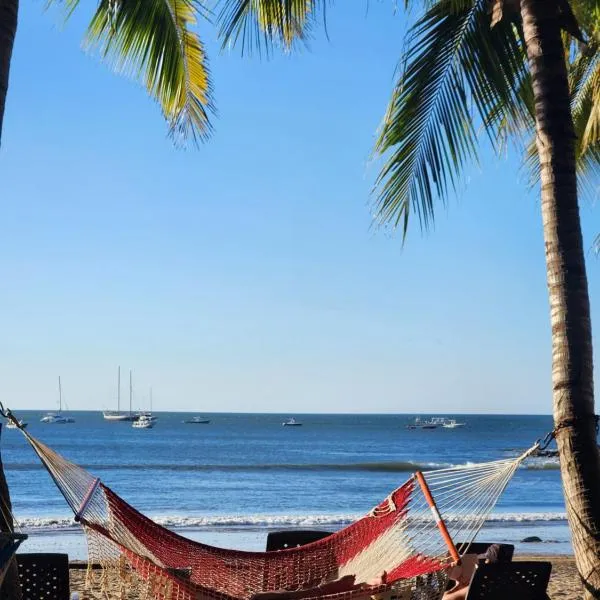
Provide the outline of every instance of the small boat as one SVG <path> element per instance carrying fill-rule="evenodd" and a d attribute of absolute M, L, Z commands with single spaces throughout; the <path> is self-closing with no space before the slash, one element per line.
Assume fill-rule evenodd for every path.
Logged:
<path fill-rule="evenodd" d="M 146 411 L 140 410 L 136 413 L 135 418 L 138 419 L 142 417 L 149 420 L 153 422 L 158 420 L 158 417 L 154 415 L 152 411 L 153 402 L 152 387 L 149 391 L 150 406 L 150 410 Z"/>
<path fill-rule="evenodd" d="M 113 411 L 107 410 L 109 411 L 103 411 L 103 416 L 104 420 L 114 422 L 125 421 L 132 420 L 127 413 Z"/>
<path fill-rule="evenodd" d="M 282 423 L 282 426 L 287 427 L 285 426 L 295 427 L 302 426 L 302 423 L 297 421 L 294 418 L 290 418 L 288 419 Z"/>
<path fill-rule="evenodd" d="M 15 422 L 11 420 L 7 420 L 6 427 L 9 429 L 16 429 L 21 428 L 23 429 L 27 427 L 28 423 L 22 420 L 18 420 L 19 426 L 18 428 Z"/>
<path fill-rule="evenodd" d="M 64 416 L 62 413 L 62 391 L 61 380 L 60 375 L 58 379 L 59 391 L 59 408 L 58 412 L 48 412 L 39 420 L 43 423 L 50 424 L 65 424 L 74 423 L 75 421 L 73 418 Z"/>
<path fill-rule="evenodd" d="M 454 419 L 446 419 L 442 426 L 444 428 L 452 429 L 457 428 L 463 427 L 467 424 L 459 422 L 458 422 Z"/>
<path fill-rule="evenodd" d="M 187 424 L 209 424 L 210 420 L 199 416 L 195 416 L 190 419 L 183 420 L 182 423 Z"/>
<path fill-rule="evenodd" d="M 155 424 L 154 420 L 151 419 L 144 415 L 140 415 L 137 419 L 133 421 L 132 426 L 134 428 L 146 429 L 153 428 Z"/>
<path fill-rule="evenodd" d="M 439 418 L 432 418 L 428 420 L 423 420 L 419 417 L 416 417 L 413 423 L 406 425 L 406 428 L 410 430 L 421 429 L 435 429 L 442 424 Z"/>
<path fill-rule="evenodd" d="M 120 382 L 120 365 L 118 368 L 118 375 L 117 398 L 117 411 L 109 410 L 103 411 L 103 417 L 105 421 L 114 422 L 133 421 L 135 417 L 132 414 L 130 409 L 129 413 L 120 411 L 120 393 L 121 389 Z"/>

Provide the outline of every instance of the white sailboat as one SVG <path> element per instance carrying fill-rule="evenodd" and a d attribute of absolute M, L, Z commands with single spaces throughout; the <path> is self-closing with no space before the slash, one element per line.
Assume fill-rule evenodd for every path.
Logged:
<path fill-rule="evenodd" d="M 147 419 L 151 421 L 155 421 L 159 418 L 153 415 L 153 400 L 152 387 L 150 387 L 149 392 L 150 411 L 143 411 L 141 410 L 136 413 L 137 418 L 141 417 L 145 417 Z"/>
<path fill-rule="evenodd" d="M 60 375 L 58 379 L 59 391 L 59 408 L 58 412 L 48 412 L 39 420 L 43 423 L 50 424 L 65 424 L 74 423 L 75 421 L 73 418 L 64 416 L 62 413 L 62 390 L 61 379 Z"/>
<path fill-rule="evenodd" d="M 155 418 L 151 414 L 151 413 L 139 411 L 135 414 L 131 412 L 132 400 L 133 396 L 132 377 L 132 373 L 130 369 L 130 412 L 132 423 L 132 428 L 148 429 L 153 427 L 155 423 Z"/>
<path fill-rule="evenodd" d="M 131 410 L 129 414 L 120 411 L 120 365 L 118 368 L 118 376 L 117 399 L 117 411 L 112 411 L 108 410 L 103 412 L 103 417 L 105 420 L 115 422 L 132 420 L 131 415 Z"/>

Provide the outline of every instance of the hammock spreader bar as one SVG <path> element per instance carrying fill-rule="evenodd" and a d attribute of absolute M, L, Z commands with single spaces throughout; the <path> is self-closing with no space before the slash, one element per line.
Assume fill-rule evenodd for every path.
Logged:
<path fill-rule="evenodd" d="M 94 493 L 100 484 L 100 478 L 96 478 L 91 484 L 85 496 L 82 501 L 80 506 L 78 510 L 74 516 L 74 520 L 78 522 L 80 521 Z"/>
<path fill-rule="evenodd" d="M 451 536 L 446 526 L 445 522 L 440 513 L 423 474 L 421 471 L 416 471 L 415 476 L 421 488 L 443 538 L 447 546 L 452 558 L 456 564 L 460 564 L 460 557 Z"/>

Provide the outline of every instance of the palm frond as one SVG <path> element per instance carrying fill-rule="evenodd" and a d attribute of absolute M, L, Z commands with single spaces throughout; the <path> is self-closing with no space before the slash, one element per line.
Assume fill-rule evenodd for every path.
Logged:
<path fill-rule="evenodd" d="M 178 142 L 190 137 L 195 141 L 206 137 L 211 131 L 209 113 L 214 112 L 212 101 L 212 89 L 206 55 L 198 35 L 190 29 L 196 24 L 197 15 L 205 12 L 200 0 L 101 0 L 88 29 L 87 44 L 92 47 L 99 47 L 104 58 L 110 61 L 117 70 L 143 81 L 150 95 L 157 100 L 170 127 L 170 133 Z"/>
<path fill-rule="evenodd" d="M 324 19 L 327 0 L 220 0 L 220 9 L 217 16 L 219 27 L 219 34 L 223 41 L 223 46 L 240 44 L 243 52 L 261 51 L 262 48 L 269 50 L 273 44 L 278 45 L 289 51 L 296 41 L 306 41 L 321 11 Z"/>
<path fill-rule="evenodd" d="M 477 129 L 472 116 L 474 108 L 494 147 L 498 147 L 499 129 L 502 123 L 518 118 L 527 119 L 527 109 L 520 100 L 518 86 L 525 78 L 524 52 L 517 29 L 509 21 L 502 21 L 491 29 L 487 0 L 441 0 L 431 5 L 411 29 L 402 62 L 402 74 L 394 90 L 375 149 L 377 153 L 388 156 L 376 183 L 378 219 L 395 227 L 401 224 L 406 235 L 411 210 L 417 212 L 421 226 L 427 228 L 433 220 L 435 200 L 446 201 L 450 189 L 454 189 L 466 162 L 477 159 Z"/>

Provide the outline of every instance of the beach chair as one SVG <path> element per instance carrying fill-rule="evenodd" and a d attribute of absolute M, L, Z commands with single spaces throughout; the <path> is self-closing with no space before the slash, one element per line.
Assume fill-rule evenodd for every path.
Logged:
<path fill-rule="evenodd" d="M 280 531 L 274 531 L 267 534 L 266 551 L 273 551 L 302 546 L 319 540 L 330 535 L 331 532 L 319 530 L 284 530 Z"/>
<path fill-rule="evenodd" d="M 69 600 L 70 596 L 69 583 L 69 563 L 67 554 L 49 553 L 25 553 L 16 555 L 20 583 L 22 594 L 22 600 Z"/>
<path fill-rule="evenodd" d="M 466 600 L 512 600 L 547 600 L 547 590 L 552 566 L 550 562 L 526 561 L 519 561 L 506 563 L 480 564 L 475 571 L 471 580 L 466 598 Z"/>
<path fill-rule="evenodd" d="M 484 554 L 493 543 L 481 542 L 474 542 L 470 544 L 460 542 L 455 544 L 458 550 L 461 555 L 465 553 L 465 551 L 471 554 Z M 499 548 L 498 558 L 498 562 L 511 562 L 514 554 L 514 545 L 510 544 L 498 544 Z"/>

